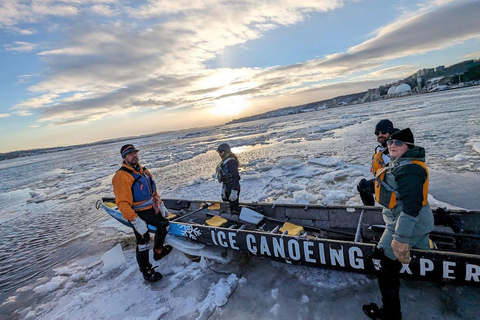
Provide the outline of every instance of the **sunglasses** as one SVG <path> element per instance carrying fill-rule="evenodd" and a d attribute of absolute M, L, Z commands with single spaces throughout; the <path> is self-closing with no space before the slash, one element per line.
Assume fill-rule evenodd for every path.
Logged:
<path fill-rule="evenodd" d="M 398 140 L 388 140 L 387 143 L 388 145 L 392 145 L 394 144 L 399 147 L 403 146 L 403 144 L 410 145 L 414 145 L 413 143 L 405 142 Z"/>
<path fill-rule="evenodd" d="M 378 135 L 380 134 L 385 135 L 389 132 L 383 131 L 378 131 L 380 132 L 375 132 L 375 135 L 379 136 Z"/>

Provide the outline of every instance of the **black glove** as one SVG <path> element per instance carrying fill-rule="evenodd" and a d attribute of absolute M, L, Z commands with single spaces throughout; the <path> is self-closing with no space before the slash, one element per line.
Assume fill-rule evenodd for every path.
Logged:
<path fill-rule="evenodd" d="M 169 220 L 166 219 L 162 221 L 161 224 L 162 228 L 164 225 L 164 227 L 168 227 L 170 223 L 169 224 Z"/>
<path fill-rule="evenodd" d="M 369 180 L 363 179 L 362 179 L 357 186 L 357 188 L 358 192 L 362 193 L 373 194 L 375 193 L 374 184 L 374 179 Z"/>

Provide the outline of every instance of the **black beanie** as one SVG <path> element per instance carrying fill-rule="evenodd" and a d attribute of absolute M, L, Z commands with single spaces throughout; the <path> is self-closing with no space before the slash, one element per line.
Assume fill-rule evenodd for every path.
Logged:
<path fill-rule="evenodd" d="M 414 138 L 413 134 L 410 129 L 411 128 L 407 128 L 402 130 L 397 131 L 390 136 L 390 139 L 393 140 L 399 140 L 407 143 L 414 144 Z"/>
<path fill-rule="evenodd" d="M 381 131 L 390 133 L 390 134 L 394 132 L 394 128 L 393 124 L 390 120 L 386 119 L 383 119 L 378 122 L 375 128 L 375 133 L 377 133 Z"/>
<path fill-rule="evenodd" d="M 224 143 L 222 143 L 222 145 L 221 143 L 217 149 L 217 151 L 222 151 L 231 152 L 230 146 L 228 144 Z"/>

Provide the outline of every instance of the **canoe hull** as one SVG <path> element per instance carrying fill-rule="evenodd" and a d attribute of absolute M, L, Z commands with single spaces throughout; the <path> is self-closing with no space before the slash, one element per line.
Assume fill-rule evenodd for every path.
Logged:
<path fill-rule="evenodd" d="M 314 237 L 307 234 L 300 236 L 237 228 L 213 227 L 197 222 L 192 217 L 191 221 L 170 221 L 169 234 L 199 242 L 210 246 L 246 252 L 254 255 L 291 264 L 307 265 L 313 267 L 324 267 L 363 273 L 372 273 L 376 271 L 375 266 L 370 257 L 376 244 L 370 243 L 356 243 L 352 241 Z M 404 265 L 400 272 L 402 276 L 437 282 L 449 282 L 470 285 L 480 285 L 480 255 L 440 251 L 436 250 L 411 250 L 412 262 L 408 265 Z M 107 206 L 102 200 L 101 206 L 109 215 L 125 225 L 131 227 L 128 221 L 124 219 L 118 209 Z M 213 215 L 199 205 L 194 205 L 199 214 L 206 214 Z M 185 213 L 194 211 L 190 204 Z M 155 231 L 155 227 L 149 226 L 151 232 Z M 169 200 L 164 200 L 168 208 Z M 183 209 L 188 207 L 184 204 Z"/>

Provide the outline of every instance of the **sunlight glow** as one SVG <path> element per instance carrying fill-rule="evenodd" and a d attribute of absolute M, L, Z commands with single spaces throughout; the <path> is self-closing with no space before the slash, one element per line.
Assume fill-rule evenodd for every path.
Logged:
<path fill-rule="evenodd" d="M 220 116 L 233 116 L 238 114 L 251 105 L 251 102 L 248 100 L 249 96 L 230 96 L 213 101 L 214 107 L 210 109 L 210 113 Z"/>

